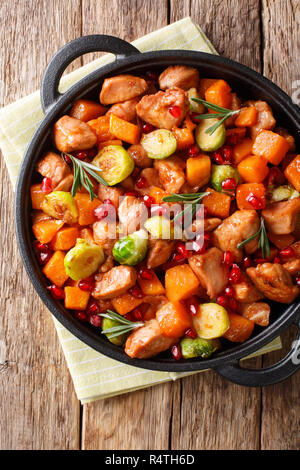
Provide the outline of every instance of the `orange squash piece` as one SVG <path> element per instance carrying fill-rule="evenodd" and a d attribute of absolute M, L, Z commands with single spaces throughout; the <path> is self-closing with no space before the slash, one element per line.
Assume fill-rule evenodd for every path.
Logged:
<path fill-rule="evenodd" d="M 154 186 L 153 185 L 150 189 L 149 195 L 154 198 L 155 202 L 158 204 L 160 204 L 161 203 L 163 198 L 169 195 L 169 193 L 158 187 Z"/>
<path fill-rule="evenodd" d="M 122 295 L 117 297 L 112 300 L 112 304 L 117 313 L 121 314 L 119 315 L 124 315 L 132 310 L 137 307 L 144 302 L 143 298 L 139 299 L 135 298 L 135 297 L 128 293 L 126 293 Z"/>
<path fill-rule="evenodd" d="M 261 200 L 265 202 L 265 194 L 266 190 L 264 185 L 261 183 L 244 183 L 246 184 L 241 184 L 237 187 L 236 194 L 236 199 L 238 208 L 241 210 L 246 209 L 244 210 L 249 210 L 253 209 L 253 206 L 247 201 L 247 197 L 252 193 L 253 195 L 257 197 Z"/>
<path fill-rule="evenodd" d="M 31 195 L 32 208 L 35 209 L 41 209 L 41 205 L 46 195 L 41 189 L 41 184 L 39 183 L 37 184 L 32 185 L 30 189 Z"/>
<path fill-rule="evenodd" d="M 174 266 L 166 271 L 165 276 L 165 281 L 166 295 L 169 300 L 173 302 L 183 300 L 187 298 L 196 293 L 198 289 L 200 284 L 199 280 L 187 263 L 182 265 Z"/>
<path fill-rule="evenodd" d="M 109 140 L 101 142 L 98 143 L 98 149 L 100 150 L 105 147 L 111 145 L 117 145 L 122 146 L 122 141 L 120 140 L 116 140 L 116 139 L 114 140 Z"/>
<path fill-rule="evenodd" d="M 298 155 L 289 163 L 284 172 L 284 174 L 287 179 L 295 188 L 299 193 L 300 191 L 300 155 Z"/>
<path fill-rule="evenodd" d="M 251 155 L 252 153 L 253 141 L 249 138 L 245 138 L 243 141 L 233 147 L 233 159 L 234 163 L 236 166 L 247 156 Z"/>
<path fill-rule="evenodd" d="M 198 90 L 201 97 L 202 98 L 204 99 L 205 98 L 205 94 L 208 88 L 214 84 L 218 79 L 200 79 L 199 88 L 199 90 Z"/>
<path fill-rule="evenodd" d="M 82 238 L 86 240 L 90 243 L 95 243 L 92 230 L 87 227 L 80 230 L 80 238 Z"/>
<path fill-rule="evenodd" d="M 237 117 L 235 120 L 235 125 L 238 127 L 251 127 L 255 125 L 257 121 L 258 110 L 254 107 L 256 106 L 252 106 L 248 107 L 242 108 Z"/>
<path fill-rule="evenodd" d="M 203 205 L 207 208 L 209 215 L 220 218 L 227 218 L 230 212 L 231 198 L 229 195 L 222 193 L 216 191 L 208 187 L 205 191 L 210 193 L 209 195 L 204 197 L 202 200 Z"/>
<path fill-rule="evenodd" d="M 97 220 L 94 214 L 94 210 L 100 205 L 102 204 L 99 199 L 95 198 L 91 201 L 89 194 L 81 193 L 76 193 L 74 198 L 78 209 L 79 214 L 78 223 L 83 226 L 93 224 Z"/>
<path fill-rule="evenodd" d="M 96 119 L 106 113 L 107 108 L 91 100 L 80 99 L 75 101 L 72 107 L 70 112 L 70 116 L 78 119 L 84 122 L 88 122 L 88 121 Z"/>
<path fill-rule="evenodd" d="M 60 287 L 66 282 L 69 276 L 66 274 L 64 264 L 65 253 L 62 251 L 56 251 L 52 256 L 45 266 L 44 265 L 43 271 L 46 277 L 54 284 Z"/>
<path fill-rule="evenodd" d="M 211 160 L 209 156 L 203 154 L 196 157 L 189 158 L 186 162 L 186 171 L 187 181 L 190 186 L 199 186 L 200 188 L 209 182 L 210 178 L 211 170 Z"/>
<path fill-rule="evenodd" d="M 58 231 L 55 235 L 51 242 L 51 248 L 56 251 L 57 250 L 68 250 L 75 246 L 77 238 L 79 238 L 79 231 L 77 227 L 65 227 Z"/>
<path fill-rule="evenodd" d="M 113 114 L 110 114 L 109 128 L 111 133 L 112 134 L 119 139 L 125 142 L 132 144 L 138 144 L 140 137 L 140 131 L 139 127 L 131 123 L 124 120 Z"/>
<path fill-rule="evenodd" d="M 225 338 L 233 342 L 243 342 L 247 340 L 251 335 L 255 326 L 254 322 L 240 315 L 233 313 L 228 313 L 230 321 L 230 326 L 224 335 Z"/>
<path fill-rule="evenodd" d="M 110 132 L 110 119 L 108 115 L 103 115 L 105 116 L 100 116 L 99 118 L 88 121 L 87 123 L 96 135 L 97 136 L 97 140 L 98 146 L 100 142 L 101 142 L 109 140 L 114 140 L 115 136 Z"/>
<path fill-rule="evenodd" d="M 288 142 L 284 137 L 269 130 L 262 130 L 256 137 L 254 141 L 253 148 L 253 154 L 262 157 L 274 165 L 279 165 L 285 156 L 288 151 L 290 150 L 290 146 Z"/>
<path fill-rule="evenodd" d="M 240 175 L 246 183 L 261 183 L 265 179 L 269 172 L 269 167 L 268 169 L 267 163 L 265 159 L 259 156 L 254 155 L 250 155 L 242 160 L 238 165 L 238 170 Z"/>
<path fill-rule="evenodd" d="M 165 293 L 165 289 L 163 285 L 160 281 L 157 276 L 153 270 L 151 270 L 151 272 L 153 276 L 151 280 L 150 279 L 148 280 L 141 278 L 138 275 L 138 283 L 144 295 L 161 295 Z"/>
<path fill-rule="evenodd" d="M 183 122 L 183 127 L 186 128 L 187 128 L 192 131 L 196 128 L 197 124 L 194 123 L 191 119 L 189 114 L 187 114 Z"/>
<path fill-rule="evenodd" d="M 194 136 L 192 131 L 188 128 L 175 128 L 171 130 L 176 139 L 177 143 L 177 148 L 178 150 L 182 150 L 187 148 L 194 144 Z"/>
<path fill-rule="evenodd" d="M 230 109 L 232 98 L 231 89 L 227 82 L 221 79 L 216 81 L 206 90 L 205 95 L 205 100 L 211 103 L 215 104 L 224 108 Z M 215 111 L 209 110 L 209 112 L 215 113 Z"/>
<path fill-rule="evenodd" d="M 226 129 L 226 144 L 231 145 L 233 144 L 230 142 L 231 136 L 239 137 L 237 138 L 239 139 L 238 142 L 239 142 L 245 137 L 246 133 L 246 128 L 244 127 L 234 127 L 236 128 L 232 128 Z"/>
<path fill-rule="evenodd" d="M 67 309 L 78 310 L 85 310 L 87 307 L 90 295 L 90 293 L 82 290 L 78 287 L 74 286 L 66 286 L 64 290 L 65 294 L 65 306 Z"/>
<path fill-rule="evenodd" d="M 162 306 L 156 313 L 156 317 L 159 324 L 160 330 L 164 336 L 178 338 L 182 336 L 187 329 L 191 327 L 192 322 L 190 317 L 182 303 L 178 302 L 169 302 Z"/>
<path fill-rule="evenodd" d="M 41 243 L 49 243 L 54 237 L 57 232 L 63 227 L 64 223 L 63 221 L 51 219 L 46 219 L 48 220 L 41 220 L 41 221 L 34 224 L 32 228 L 35 238 Z"/>

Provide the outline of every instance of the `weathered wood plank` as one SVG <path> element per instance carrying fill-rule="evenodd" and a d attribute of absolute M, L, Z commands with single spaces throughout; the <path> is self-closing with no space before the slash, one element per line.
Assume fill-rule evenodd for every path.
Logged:
<path fill-rule="evenodd" d="M 158 386 L 126 395 L 86 405 L 83 408 L 83 427 L 82 443 L 83 449 L 168 449 L 168 442 L 170 419 L 172 407 L 171 394 L 172 384 L 166 385 Z M 83 34 L 101 33 L 115 35 L 129 41 L 162 27 L 167 24 L 167 1 L 158 0 L 147 2 L 140 0 L 128 1 L 120 0 L 83 0 Z M 90 60 L 100 54 L 84 56 L 84 61 Z"/>
<path fill-rule="evenodd" d="M 0 177 L 2 182 L 0 191 L 1 217 L 1 240 L 2 252 L 0 281 L 1 299 L 0 340 L 0 449 L 77 449 L 79 445 L 79 406 L 58 340 L 50 314 L 39 299 L 27 277 L 18 252 L 14 233 L 13 194 L 4 162 L 1 157 Z M 80 34 L 80 0 L 66 0 L 60 3 L 59 9 L 56 0 L 7 0 L 0 3 L 0 15 L 3 26 L 0 31 L 1 52 L 0 65 L 1 77 L 0 98 L 2 106 L 33 91 L 39 87 L 41 78 L 47 63 L 56 50 L 67 41 Z"/>
<path fill-rule="evenodd" d="M 263 22 L 263 44 L 264 74 L 285 90 L 288 94 L 292 93 L 293 82 L 299 79 L 300 53 L 300 0 L 263 0 L 262 18 Z M 262 428 L 261 443 L 262 449 L 293 449 L 298 450 L 300 446 L 300 398 L 299 394 L 300 380 L 300 372 L 281 384 L 263 389 L 262 400 Z M 264 366 L 275 363 L 288 352 L 295 337 L 295 332 L 292 328 L 282 336 L 284 343 L 283 351 L 273 353 L 264 357 Z"/>

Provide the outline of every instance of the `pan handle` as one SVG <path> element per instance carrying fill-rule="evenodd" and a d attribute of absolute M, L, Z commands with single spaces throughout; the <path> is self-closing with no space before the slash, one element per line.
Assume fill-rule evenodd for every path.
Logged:
<path fill-rule="evenodd" d="M 41 91 L 41 96 L 42 106 L 45 113 L 53 106 L 62 95 L 59 93 L 58 88 L 61 77 L 67 66 L 74 60 L 84 54 L 97 51 L 108 52 L 115 54 L 117 60 L 132 55 L 141 53 L 136 48 L 129 43 L 116 37 L 107 35 L 90 35 L 78 38 L 64 45 L 53 57 L 47 67 L 42 80 Z"/>
<path fill-rule="evenodd" d="M 294 322 L 298 327 L 298 333 L 297 338 L 293 343 L 290 352 L 279 362 L 266 368 L 260 369 L 248 369 L 240 367 L 238 360 L 227 364 L 215 367 L 214 369 L 218 374 L 234 383 L 245 386 L 252 387 L 258 387 L 276 384 L 281 382 L 296 373 L 300 368 L 300 317 Z"/>

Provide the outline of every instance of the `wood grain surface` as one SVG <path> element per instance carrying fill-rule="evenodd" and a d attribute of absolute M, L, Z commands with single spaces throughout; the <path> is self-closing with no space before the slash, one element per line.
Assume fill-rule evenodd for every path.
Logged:
<path fill-rule="evenodd" d="M 13 225 L 13 194 L 4 162 L 1 158 L 1 252 L 0 389 L 0 449 L 275 449 L 300 449 L 300 422 L 299 373 L 283 384 L 263 389 L 247 389 L 229 383 L 213 372 L 206 372 L 171 383 L 86 405 L 81 408 L 74 392 L 72 384 L 50 315 L 30 285 L 18 254 Z M 37 89 L 46 64 L 57 49 L 70 40 L 83 34 L 102 33 L 116 35 L 129 41 L 186 16 L 191 16 L 203 29 L 220 53 L 262 72 L 291 94 L 293 80 L 299 80 L 299 56 L 300 0 L 165 0 L 29 0 L 3 0 L 0 4 L 0 16 L 5 27 L 0 29 L 0 36 L 2 48 L 0 60 L 0 106 L 5 105 Z M 259 367 L 276 361 L 284 352 L 277 352 L 247 362 L 248 367 Z M 85 56 L 72 64 L 69 70 L 92 59 L 96 54 Z M 285 351 L 289 348 L 294 334 L 292 330 L 284 335 Z"/>

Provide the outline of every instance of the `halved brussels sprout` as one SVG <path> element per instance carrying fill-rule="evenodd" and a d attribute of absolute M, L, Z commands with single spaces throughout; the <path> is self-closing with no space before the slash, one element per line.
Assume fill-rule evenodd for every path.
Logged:
<path fill-rule="evenodd" d="M 193 101 L 192 98 L 195 98 L 199 99 L 200 97 L 199 93 L 198 93 L 196 88 L 190 88 L 187 92 L 187 93 L 189 100 L 190 105 L 190 109 L 192 112 L 196 112 L 200 114 L 203 114 L 205 110 L 204 104 Z"/>
<path fill-rule="evenodd" d="M 110 339 L 111 334 L 107 333 L 105 335 L 111 343 L 112 343 L 118 346 L 122 346 L 124 345 L 129 334 L 125 333 L 121 335 L 111 338 Z M 102 330 L 106 330 L 120 325 L 117 321 L 109 319 L 110 318 L 103 318 L 102 325 Z"/>
<path fill-rule="evenodd" d="M 134 162 L 132 158 L 128 152 L 122 147 L 118 145 L 110 145 L 103 148 L 92 161 L 92 164 L 101 168 L 103 170 L 98 174 L 108 183 L 109 187 L 117 184 L 124 180 L 130 175 L 134 168 Z"/>
<path fill-rule="evenodd" d="M 62 220 L 66 223 L 70 224 L 78 222 L 78 212 L 76 204 L 73 197 L 69 192 L 59 191 L 54 191 L 46 195 L 41 205 L 43 212 L 52 217 L 57 219 Z"/>
<path fill-rule="evenodd" d="M 208 128 L 220 121 L 215 118 L 211 119 L 203 119 L 197 127 L 195 131 L 195 138 L 197 143 L 201 150 L 207 152 L 211 152 L 216 150 L 222 146 L 225 142 L 226 136 L 226 130 L 224 124 L 221 124 L 213 134 L 209 135 L 206 131 Z"/>
<path fill-rule="evenodd" d="M 212 339 L 221 337 L 228 329 L 230 325 L 229 317 L 226 310 L 221 306 L 215 303 L 206 303 L 200 305 L 197 315 L 193 316 L 193 325 L 199 337 L 206 339 Z"/>
<path fill-rule="evenodd" d="M 273 201 L 278 202 L 291 199 L 296 198 L 300 196 L 300 193 L 293 188 L 293 187 L 287 185 L 283 185 L 276 188 L 273 188 L 270 193 L 272 202 Z"/>
<path fill-rule="evenodd" d="M 73 248 L 69 250 L 64 259 L 64 264 L 66 273 L 68 274 L 70 278 L 76 281 L 79 280 L 84 279 L 96 272 L 99 267 L 104 261 L 105 257 L 103 249 L 101 246 L 92 244 L 83 239 L 77 239 L 77 243 Z"/>
<path fill-rule="evenodd" d="M 148 244 L 148 236 L 145 230 L 140 230 L 133 233 L 126 237 L 119 239 L 115 244 L 113 250 L 113 255 L 116 260 L 121 264 L 125 264 L 131 266 L 135 265 L 141 262 L 145 257 L 147 252 Z"/>
<path fill-rule="evenodd" d="M 181 340 L 180 344 L 183 357 L 186 359 L 197 357 L 205 358 L 209 358 L 216 350 L 220 349 L 220 343 L 218 339 L 212 339 L 212 340 L 200 338 L 191 339 L 189 338 L 185 338 Z"/>
<path fill-rule="evenodd" d="M 176 150 L 177 146 L 177 141 L 172 132 L 168 130 L 164 129 L 158 129 L 154 131 L 147 134 L 144 134 L 141 140 L 141 144 L 145 150 L 149 158 L 156 159 L 164 159 L 168 157 L 173 154 Z"/>
<path fill-rule="evenodd" d="M 148 219 L 147 219 L 144 225 L 147 231 L 151 234 L 152 238 L 161 239 L 165 239 L 169 240 L 174 238 L 174 227 L 170 220 L 162 216 L 154 216 Z"/>
<path fill-rule="evenodd" d="M 221 192 L 222 190 L 222 182 L 227 179 L 230 178 L 236 179 L 235 180 L 238 185 L 239 181 L 239 174 L 237 169 L 229 165 L 212 165 L 211 181 L 213 188 L 217 191 Z"/>

